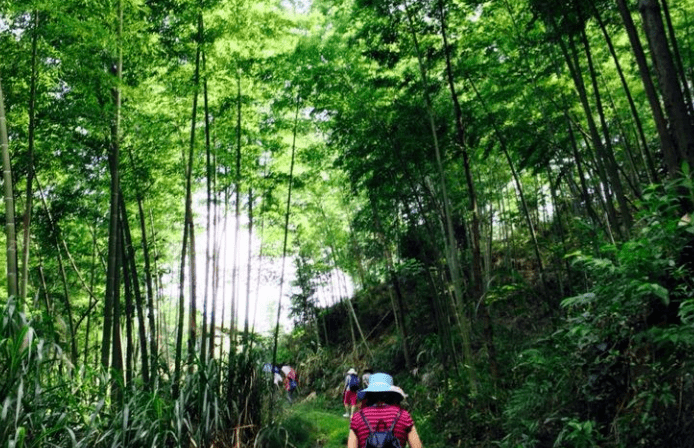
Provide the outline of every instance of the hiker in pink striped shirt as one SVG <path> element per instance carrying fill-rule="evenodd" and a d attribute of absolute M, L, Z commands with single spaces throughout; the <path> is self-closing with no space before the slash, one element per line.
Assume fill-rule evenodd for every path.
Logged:
<path fill-rule="evenodd" d="M 366 446 L 368 440 L 377 437 L 381 439 L 391 437 L 386 433 L 391 432 L 403 448 L 408 444 L 410 448 L 423 448 L 410 413 L 401 408 L 399 404 L 406 395 L 402 389 L 393 385 L 393 380 L 390 375 L 383 373 L 375 373 L 370 376 L 369 386 L 363 390 L 364 398 L 362 409 L 354 414 L 351 419 L 347 448 L 360 448 Z"/>

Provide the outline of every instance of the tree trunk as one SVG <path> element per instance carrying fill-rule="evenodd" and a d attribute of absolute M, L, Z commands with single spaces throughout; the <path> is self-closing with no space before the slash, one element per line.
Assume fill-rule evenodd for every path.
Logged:
<path fill-rule="evenodd" d="M 590 46 L 584 29 L 582 29 L 580 34 L 583 43 L 596 102 L 596 107 L 600 120 L 604 138 L 604 144 L 595 143 L 602 155 L 610 184 L 616 195 L 621 215 L 621 222 L 622 235 L 628 237 L 630 230 L 632 221 L 631 214 L 619 175 L 618 168 L 612 145 L 612 138 L 609 132 L 609 128 L 606 121 L 597 79 L 597 75 L 593 64 Z M 580 68 L 576 59 L 576 69 Z"/>
<path fill-rule="evenodd" d="M 92 257 L 90 277 L 90 289 L 93 290 L 95 281 L 96 261 L 98 249 L 97 246 L 97 237 L 96 230 L 97 220 L 95 217 L 92 244 L 93 249 L 92 252 Z M 92 312 L 87 312 L 87 319 L 85 335 L 84 360 L 83 362 L 85 367 L 88 365 L 88 361 L 89 345 L 91 329 L 91 318 Z M 91 310 L 96 304 L 96 298 L 92 295 L 90 295 L 89 310 Z"/>
<path fill-rule="evenodd" d="M 485 341 L 489 363 L 490 373 L 494 382 L 498 381 L 498 369 L 491 322 L 486 305 L 483 301 L 486 287 L 483 281 L 480 224 L 477 196 L 470 161 L 462 119 L 462 112 L 455 86 L 451 60 L 450 47 L 447 40 L 445 12 L 443 5 L 443 0 L 439 0 L 439 15 L 446 66 L 446 75 L 454 109 L 457 144 L 462 152 L 464 169 L 469 201 L 469 209 L 472 215 L 471 226 L 472 272 L 472 281 L 471 296 L 472 302 L 478 304 L 482 313 Z M 451 258 L 451 271 L 454 288 L 461 288 L 457 294 L 462 299 L 462 286 L 460 281 L 461 271 L 458 258 L 455 253 L 457 245 L 452 228 L 452 220 L 450 211 L 446 209 L 446 225 L 450 247 L 447 258 Z M 445 178 L 440 154 L 437 145 L 436 155 L 445 209 L 449 208 L 449 202 L 445 187 Z M 464 332 L 470 331 L 467 316 L 461 316 Z M 466 353 L 469 349 L 465 347 L 466 362 L 471 363 L 471 353 Z M 469 345 L 469 335 L 463 335 L 464 346 Z M 476 384 L 470 389 L 476 393 Z"/>
<path fill-rule="evenodd" d="M 585 203 L 586 210 L 594 226 L 601 226 L 601 221 L 593 206 L 591 196 L 588 189 L 586 178 L 583 167 L 582 157 L 580 155 L 579 150 L 571 120 L 566 109 L 564 111 L 564 115 L 571 143 L 572 153 L 575 162 L 581 188 L 581 195 Z"/>
<path fill-rule="evenodd" d="M 669 175 L 673 176 L 678 170 L 677 158 L 676 154 L 675 143 L 668 129 L 668 125 L 663 113 L 657 93 L 651 77 L 642 45 L 639 36 L 625 0 L 617 0 L 617 5 L 630 41 L 639 70 L 639 71 L 655 122 Z"/>
<path fill-rule="evenodd" d="M 242 141 L 241 137 L 242 129 L 242 101 L 241 78 L 241 71 L 238 66 L 236 72 L 237 94 L 237 100 L 236 104 L 237 108 L 236 134 L 235 177 L 235 208 L 234 247 L 234 251 L 232 275 L 232 324 L 231 331 L 232 338 L 235 342 L 238 323 L 238 305 L 240 298 L 239 291 L 240 277 L 239 254 L 240 256 L 239 242 L 241 211 L 241 159 Z"/>
<path fill-rule="evenodd" d="M 34 157 L 36 102 L 36 88 L 38 73 L 38 52 L 37 48 L 39 16 L 37 10 L 33 10 L 32 39 L 31 77 L 30 86 L 28 140 L 28 166 L 26 192 L 26 199 L 25 210 L 23 218 L 23 242 L 21 283 L 19 287 L 19 293 L 23 303 L 26 299 L 26 293 L 28 281 L 28 276 L 29 258 L 31 238 L 31 221 L 33 205 L 33 193 Z"/>
<path fill-rule="evenodd" d="M 677 76 L 677 71 L 669 48 L 659 5 L 657 0 L 639 0 L 639 10 L 643 19 L 644 30 L 647 37 L 661 92 L 665 109 L 668 116 L 675 140 L 677 150 L 674 167 L 669 167 L 669 171 L 680 171 L 682 162 L 688 162 L 690 167 L 694 167 L 694 130 Z"/>
<path fill-rule="evenodd" d="M 150 373 L 149 356 L 147 348 L 147 340 L 146 327 L 143 302 L 144 301 L 141 293 L 135 258 L 134 247 L 132 243 L 132 237 L 129 225 L 127 210 L 123 196 L 121 191 L 121 206 L 123 234 L 125 238 L 124 243 L 124 263 L 123 268 L 125 273 L 130 272 L 131 283 L 134 296 L 138 322 L 138 330 L 142 363 L 142 378 L 145 385 L 149 386 L 150 382 Z M 124 279 L 129 278 L 124 274 Z M 154 333 L 150 336 L 154 339 Z"/>
<path fill-rule="evenodd" d="M 67 315 L 68 325 L 70 333 L 70 340 L 69 342 L 71 350 L 71 362 L 76 365 L 78 356 L 76 337 L 76 329 L 74 323 L 74 319 L 71 304 L 67 277 L 60 247 L 60 240 L 61 238 L 59 229 L 55 222 L 49 209 L 37 178 L 36 180 L 40 195 L 46 214 L 50 230 L 54 238 L 54 242 L 59 269 L 63 288 L 63 301 Z M 63 244 L 67 253 L 67 247 L 63 240 Z"/>
<path fill-rule="evenodd" d="M 430 130 L 432 135 L 436 158 L 438 175 L 443 197 L 445 230 L 444 239 L 446 246 L 446 257 L 449 268 L 458 306 L 459 319 L 461 323 L 461 337 L 463 341 L 463 351 L 468 372 L 469 384 L 473 395 L 477 393 L 476 374 L 472 364 L 471 332 L 469 320 L 464 305 L 461 277 L 457 254 L 457 244 L 453 232 L 452 219 L 450 215 L 446 187 L 445 177 L 440 152 L 431 101 L 428 94 L 429 85 L 421 51 L 414 25 L 414 20 L 407 1 L 405 1 L 404 7 L 415 49 L 419 68 L 425 105 L 428 113 Z M 462 146 L 465 174 L 468 184 L 469 206 L 472 213 L 472 220 L 473 234 L 472 238 L 473 278 L 481 281 L 481 256 L 479 244 L 479 223 L 477 205 L 467 149 L 462 137 Z M 462 127 L 457 125 L 460 120 L 456 117 L 456 128 L 458 132 L 458 144 L 461 145 Z M 474 282 L 472 297 L 477 297 L 476 289 L 482 285 Z M 455 106 L 458 99 L 453 88 L 452 97 Z M 454 109 L 456 114 L 460 113 L 460 107 Z M 450 71 L 450 64 L 447 64 L 447 71 Z M 450 86 L 451 78 L 449 73 L 448 79 Z"/>
<path fill-rule="evenodd" d="M 113 327 L 112 332 L 113 336 L 112 341 L 112 358 L 111 362 L 112 370 L 111 393 L 113 398 L 113 402 L 119 404 L 123 396 L 123 392 L 120 385 L 123 384 L 123 361 L 120 320 L 121 314 L 120 291 L 120 268 L 122 265 L 121 253 L 119 249 L 116 257 L 117 267 L 115 274 L 115 282 L 116 286 L 113 297 Z M 116 247 L 119 248 L 121 244 L 120 231 L 116 238 Z"/>
<path fill-rule="evenodd" d="M 483 108 L 489 117 L 503 153 L 510 169 L 518 194 L 519 199 L 522 207 L 524 217 L 530 234 L 539 271 L 542 282 L 545 283 L 544 274 L 544 264 L 541 255 L 534 225 L 531 219 L 528 205 L 524 194 L 523 187 L 508 150 L 505 139 L 497 125 L 495 119 L 492 115 L 480 93 L 471 79 L 467 78 Z"/>
<path fill-rule="evenodd" d="M 118 268 L 117 261 L 118 247 L 117 243 L 118 235 L 118 222 L 120 179 L 119 174 L 119 144 L 121 101 L 120 84 L 122 80 L 122 44 L 123 10 L 121 1 L 118 1 L 118 56 L 113 75 L 116 77 L 117 86 L 112 89 L 112 99 L 114 106 L 114 111 L 111 123 L 111 140 L 108 155 L 111 178 L 110 189 L 111 193 L 109 223 L 107 278 L 104 305 L 104 320 L 101 357 L 104 368 L 108 370 L 111 346 L 112 326 L 116 329 L 117 322 L 112 325 L 112 310 L 115 309 L 114 302 L 116 295 L 116 291 L 119 286 L 116 281 Z M 113 334 L 114 338 L 118 335 Z"/>
<path fill-rule="evenodd" d="M 578 62 L 578 55 L 573 40 L 569 37 L 570 53 L 563 39 L 559 39 L 559 43 L 567 65 L 569 69 L 581 102 L 589 129 L 592 141 L 592 145 L 597 153 L 602 156 L 605 152 L 600 135 L 593 117 L 591 108 L 589 104 L 587 93 Z M 611 226 L 619 228 L 619 224 L 611 197 L 605 197 L 606 209 Z M 609 186 L 609 181 L 607 173 L 603 164 L 598 161 L 597 166 L 598 175 L 601 183 L 607 187 Z M 556 30 L 556 22 L 554 25 Z"/>
<path fill-rule="evenodd" d="M 185 211 L 179 277 L 179 296 L 178 319 L 173 388 L 173 396 L 177 397 L 179 392 L 181 373 L 183 331 L 185 320 L 185 299 L 184 295 L 185 283 L 185 266 L 188 243 L 192 210 L 192 177 L 194 156 L 196 122 L 200 66 L 201 50 L 201 36 L 198 36 L 198 41 L 195 60 L 194 87 L 188 160 L 184 163 L 185 169 L 186 185 Z M 189 325 L 188 351 L 191 356 L 191 341 L 194 336 L 194 328 Z M 199 13 L 198 26 L 200 26 L 203 17 Z M 194 324 L 195 316 L 193 315 L 189 322 Z M 191 298 L 191 306 L 195 299 Z M 193 314 L 193 308 L 189 312 Z"/>
<path fill-rule="evenodd" d="M 608 32 L 598 10 L 593 3 L 593 9 L 594 13 L 606 42 L 616 69 L 619 76 L 622 87 L 625 93 L 634 122 L 636 126 L 638 135 L 641 142 L 642 154 L 644 160 L 647 168 L 646 172 L 651 183 L 655 183 L 659 180 L 653 159 L 649 147 L 640 116 L 637 110 L 632 94 L 625 77 L 618 56 Z"/>
<path fill-rule="evenodd" d="M 194 360 L 196 352 L 197 342 L 197 299 L 196 290 L 197 286 L 196 263 L 195 254 L 196 256 L 195 243 L 195 230 L 191 211 L 189 215 L 189 239 L 190 243 L 189 252 L 189 288 L 190 300 L 189 323 L 188 356 L 188 361 L 192 372 Z"/>
<path fill-rule="evenodd" d="M 122 264 L 123 279 L 123 283 L 125 299 L 125 314 L 126 336 L 125 376 L 126 385 L 132 384 L 133 378 L 134 351 L 133 334 L 133 315 L 134 313 L 132 284 L 129 270 L 127 266 L 129 264 L 128 255 L 126 251 L 122 216 L 121 214 L 120 239 L 120 243 L 119 247 Z"/>
<path fill-rule="evenodd" d="M 154 303 L 155 295 L 153 283 L 152 269 L 149 250 L 149 246 L 146 225 L 146 221 L 143 204 L 143 198 L 137 183 L 134 185 L 138 210 L 138 215 L 141 237 L 141 245 L 143 252 L 145 274 L 147 318 L 150 335 L 149 342 L 149 351 L 150 359 L 148 363 L 150 370 L 148 374 L 149 378 L 153 380 L 157 377 L 158 350 Z M 128 147 L 128 153 L 131 164 L 135 170 L 135 165 L 132 153 Z M 128 237 L 130 242 L 128 243 L 131 247 L 131 251 L 135 252 L 132 246 L 131 237 Z M 129 226 L 127 232 L 130 233 Z M 147 353 L 144 349 L 142 353 Z M 125 221 L 127 224 L 127 217 Z"/>
<path fill-rule="evenodd" d="M 7 269 L 7 293 L 9 297 L 18 298 L 17 266 L 16 241 L 14 211 L 14 198 L 8 136 L 1 76 L 0 78 L 0 150 L 2 154 L 4 194 L 6 219 L 6 247 Z"/>
<path fill-rule="evenodd" d="M 392 287 L 395 292 L 396 299 L 394 299 L 390 290 L 392 306 L 395 319 L 402 343 L 403 353 L 408 372 L 412 370 L 412 364 L 409 351 L 407 327 L 404 320 L 405 312 L 400 285 L 394 266 L 392 253 L 391 253 L 388 240 L 385 235 L 377 208 L 375 199 L 370 197 L 371 208 L 377 235 L 383 247 L 383 252 Z"/>
<path fill-rule="evenodd" d="M 253 190 L 249 186 L 248 207 L 249 210 L 248 215 L 248 241 L 249 239 L 248 248 L 247 266 L 246 285 L 246 297 L 245 306 L 244 329 L 244 350 L 248 350 L 248 342 L 250 327 L 249 318 L 250 314 L 249 310 L 250 306 L 252 267 L 252 259 L 253 217 Z"/>
<path fill-rule="evenodd" d="M 205 366 L 207 362 L 208 333 L 207 318 L 209 311 L 209 304 L 211 272 L 210 268 L 211 260 L 211 246 L 215 236 L 212 232 L 211 220 L 212 188 L 212 177 L 211 154 L 208 93 L 205 50 L 203 48 L 202 55 L 203 85 L 204 119 L 205 131 L 206 183 L 206 246 L 205 269 L 202 321 L 200 352 L 201 365 Z M 212 349 L 210 349 L 210 357 L 212 357 Z M 214 322 L 210 325 L 214 326 Z"/>
<path fill-rule="evenodd" d="M 289 220 L 291 208 L 291 197 L 294 179 L 294 170 L 296 150 L 296 141 L 298 126 L 298 120 L 300 105 L 300 97 L 297 92 L 293 132 L 293 138 L 291 150 L 291 157 L 286 207 L 285 211 L 284 230 L 282 260 L 278 304 L 276 322 L 274 333 L 272 363 L 272 365 L 277 365 L 277 352 L 282 300 L 284 282 L 285 266 L 285 261 L 287 250 L 288 232 Z"/>
<path fill-rule="evenodd" d="M 672 22 L 667 0 L 661 0 L 663 14 L 667 27 L 669 40 L 672 48 L 674 61 L 677 67 L 678 73 L 681 83 L 683 93 L 686 101 L 685 102 L 687 110 L 690 115 L 694 112 L 692 109 L 693 102 L 689 84 L 687 80 L 686 73 L 684 69 L 679 47 Z"/>

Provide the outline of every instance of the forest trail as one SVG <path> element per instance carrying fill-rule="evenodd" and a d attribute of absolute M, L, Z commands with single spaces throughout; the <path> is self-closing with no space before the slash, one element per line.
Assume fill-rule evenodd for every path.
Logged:
<path fill-rule="evenodd" d="M 285 401 L 282 407 L 283 416 L 281 425 L 285 428 L 290 438 L 289 442 L 297 448 L 312 448 L 316 447 L 331 448 L 342 448 L 346 446 L 349 429 L 349 420 L 341 415 L 344 411 L 339 401 L 335 401 L 325 397 L 319 397 L 314 399 L 300 399 L 290 406 Z"/>

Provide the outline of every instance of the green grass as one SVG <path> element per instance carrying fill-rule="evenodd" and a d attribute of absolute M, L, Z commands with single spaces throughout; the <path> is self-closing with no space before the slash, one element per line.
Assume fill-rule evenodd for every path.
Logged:
<path fill-rule="evenodd" d="M 289 409 L 287 416 L 281 424 L 294 436 L 293 444 L 298 448 L 315 448 L 319 447 L 328 448 L 342 448 L 346 446 L 349 429 L 349 420 L 341 416 L 344 410 L 340 407 L 325 408 L 322 400 L 311 402 L 304 402 L 296 404 Z"/>

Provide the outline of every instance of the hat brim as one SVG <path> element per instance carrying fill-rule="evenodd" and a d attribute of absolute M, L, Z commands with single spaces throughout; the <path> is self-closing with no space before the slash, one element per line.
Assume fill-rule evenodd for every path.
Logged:
<path fill-rule="evenodd" d="M 365 393 L 372 393 L 391 392 L 391 386 L 386 384 L 370 384 L 367 388 L 362 390 Z"/>

